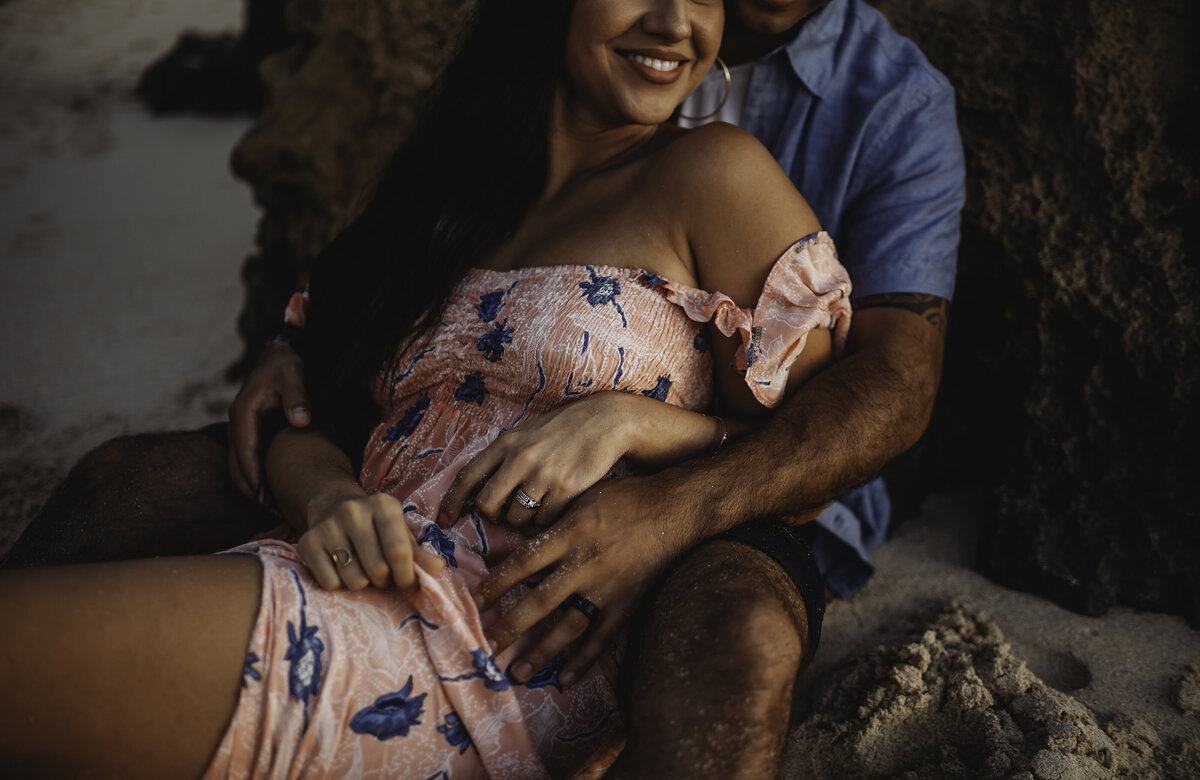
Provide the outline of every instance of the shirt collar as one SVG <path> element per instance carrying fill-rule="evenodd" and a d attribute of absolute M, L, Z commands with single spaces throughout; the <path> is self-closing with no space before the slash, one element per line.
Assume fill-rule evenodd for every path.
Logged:
<path fill-rule="evenodd" d="M 794 72 L 808 90 L 818 97 L 822 97 L 826 87 L 833 74 L 836 45 L 844 30 L 847 10 L 844 6 L 850 0 L 833 0 L 804 21 L 794 39 L 781 48 L 785 52 Z"/>

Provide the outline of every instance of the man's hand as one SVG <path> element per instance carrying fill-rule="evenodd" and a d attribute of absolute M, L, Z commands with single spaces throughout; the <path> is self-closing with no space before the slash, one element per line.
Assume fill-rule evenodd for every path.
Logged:
<path fill-rule="evenodd" d="M 266 485 L 262 478 L 262 464 L 260 452 L 262 417 L 281 408 L 289 424 L 297 428 L 307 427 L 312 419 L 303 380 L 303 364 L 298 354 L 288 344 L 268 344 L 255 367 L 245 381 L 230 407 L 229 458 L 230 477 L 242 494 L 262 502 Z"/>
<path fill-rule="evenodd" d="M 686 514 L 681 510 L 669 518 L 664 510 L 663 491 L 652 476 L 601 481 L 572 503 L 559 522 L 520 548 L 493 569 L 474 591 L 480 611 L 488 609 L 513 587 L 548 569 L 547 576 L 486 633 L 498 653 L 562 605 L 573 593 L 588 599 L 599 609 L 593 623 L 578 609 L 566 608 L 553 628 L 531 649 L 513 662 L 510 674 L 522 683 L 571 644 L 576 643 L 558 679 L 567 686 L 588 668 L 613 641 L 656 580 L 697 540 L 686 525 L 675 518 Z"/>

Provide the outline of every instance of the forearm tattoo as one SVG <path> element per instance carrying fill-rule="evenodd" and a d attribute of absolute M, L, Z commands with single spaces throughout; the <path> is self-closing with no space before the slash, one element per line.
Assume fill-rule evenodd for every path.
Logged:
<path fill-rule="evenodd" d="M 940 335 L 945 336 L 947 320 L 947 301 L 941 297 L 920 293 L 889 293 L 866 296 L 853 302 L 853 310 L 857 311 L 878 307 L 891 307 L 910 311 L 922 317 L 934 327 Z"/>

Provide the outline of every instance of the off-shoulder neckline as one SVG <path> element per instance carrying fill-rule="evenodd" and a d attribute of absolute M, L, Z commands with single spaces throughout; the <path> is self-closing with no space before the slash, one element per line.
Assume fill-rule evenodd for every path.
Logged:
<path fill-rule="evenodd" d="M 590 269 L 606 272 L 617 272 L 627 275 L 648 275 L 670 284 L 680 284 L 642 267 L 614 266 L 610 265 L 591 263 L 583 264 L 559 263 L 553 264 L 520 267 L 508 269 L 495 269 L 473 266 L 467 269 L 467 274 L 480 274 L 502 276 L 511 276 L 540 271 L 561 271 L 569 269 L 578 269 L 583 270 Z"/>
<path fill-rule="evenodd" d="M 591 269 L 609 272 L 618 272 L 624 275 L 635 276 L 647 275 L 661 281 L 651 287 L 669 286 L 679 289 L 698 290 L 695 286 L 678 282 L 641 267 L 616 266 L 592 263 L 582 264 L 559 263 L 553 264 L 520 267 L 508 269 L 495 269 L 473 266 L 468 268 L 465 275 L 517 276 L 537 271 L 555 272 L 570 269 Z M 801 238 L 794 242 L 780 255 L 780 259 L 795 249 L 827 235 L 826 231 L 817 231 Z"/>

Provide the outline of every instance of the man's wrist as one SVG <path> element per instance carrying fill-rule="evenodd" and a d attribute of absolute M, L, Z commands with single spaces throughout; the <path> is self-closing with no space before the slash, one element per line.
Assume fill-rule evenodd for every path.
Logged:
<path fill-rule="evenodd" d="M 729 523 L 728 527 L 739 524 L 735 516 L 726 515 L 719 507 L 725 503 L 721 498 L 722 492 L 719 483 L 709 478 L 707 466 L 711 460 L 709 453 L 703 453 L 694 459 L 682 462 L 656 473 L 642 478 L 644 482 L 642 488 L 658 508 L 659 512 L 672 518 L 687 537 L 686 544 L 689 548 L 727 529 L 722 520 Z"/>

